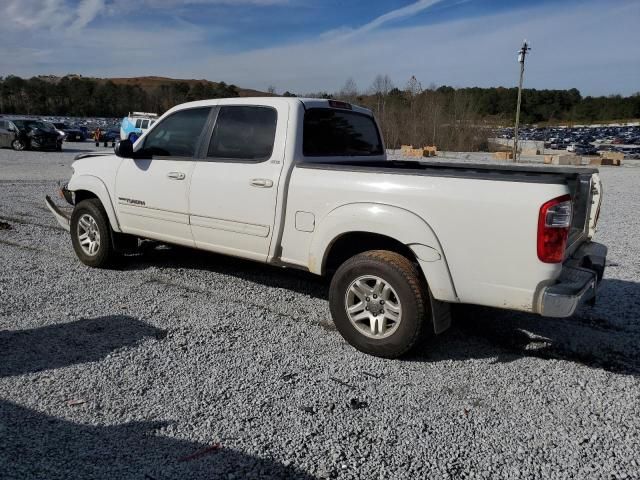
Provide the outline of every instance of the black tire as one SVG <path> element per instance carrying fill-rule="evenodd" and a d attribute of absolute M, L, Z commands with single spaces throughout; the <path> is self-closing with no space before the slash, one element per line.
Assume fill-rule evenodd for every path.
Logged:
<path fill-rule="evenodd" d="M 19 151 L 23 151 L 27 149 L 27 146 L 25 142 L 19 139 L 14 139 L 11 144 L 11 146 L 14 150 Z"/>
<path fill-rule="evenodd" d="M 116 256 L 112 242 L 111 230 L 106 212 L 98 199 L 94 198 L 81 201 L 75 207 L 72 214 L 70 224 L 70 230 L 73 248 L 80 261 L 86 265 L 98 268 L 104 268 L 111 265 Z M 80 236 L 82 228 L 79 229 L 80 220 L 88 216 L 94 220 L 99 236 L 99 245 L 94 253 L 90 254 L 84 249 L 80 242 Z"/>
<path fill-rule="evenodd" d="M 383 250 L 374 250 L 357 255 L 349 259 L 339 267 L 332 279 L 329 298 L 331 313 L 336 327 L 347 342 L 362 352 L 384 358 L 397 358 L 409 352 L 422 341 L 427 332 L 431 313 L 428 300 L 428 289 L 415 265 L 405 257 L 397 253 Z M 395 331 L 385 338 L 371 338 L 362 333 L 351 321 L 347 313 L 347 295 L 353 282 L 362 277 L 368 275 L 382 278 L 394 291 L 402 310 L 401 316 Z"/>

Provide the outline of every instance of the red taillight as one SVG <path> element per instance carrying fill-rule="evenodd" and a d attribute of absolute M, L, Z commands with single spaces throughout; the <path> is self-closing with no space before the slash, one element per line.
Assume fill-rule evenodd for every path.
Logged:
<path fill-rule="evenodd" d="M 546 202 L 541 206 L 539 214 L 537 238 L 537 253 L 538 257 L 542 262 L 549 263 L 558 263 L 563 261 L 565 251 L 572 218 L 572 207 L 570 195 L 565 195 Z"/>

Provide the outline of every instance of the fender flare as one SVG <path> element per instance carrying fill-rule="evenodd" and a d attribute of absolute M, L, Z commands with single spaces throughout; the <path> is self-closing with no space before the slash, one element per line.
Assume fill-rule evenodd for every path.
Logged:
<path fill-rule="evenodd" d="M 102 180 L 94 176 L 85 174 L 72 177 L 67 187 L 68 190 L 74 192 L 82 190 L 88 191 L 94 194 L 101 202 L 107 214 L 112 230 L 120 233 L 121 231 L 114 207 L 108 189 Z"/>
<path fill-rule="evenodd" d="M 434 231 L 426 221 L 414 213 L 402 208 L 386 204 L 366 202 L 346 204 L 332 210 L 319 221 L 310 244 L 308 264 L 310 272 L 322 275 L 325 271 L 328 253 L 336 240 L 347 233 L 362 232 L 384 235 L 407 245 L 415 254 L 426 278 L 434 298 L 444 301 L 459 302 L 443 249 Z"/>

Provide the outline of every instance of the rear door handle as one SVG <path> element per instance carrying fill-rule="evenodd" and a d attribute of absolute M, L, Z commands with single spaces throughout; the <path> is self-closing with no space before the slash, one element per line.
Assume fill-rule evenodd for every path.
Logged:
<path fill-rule="evenodd" d="M 181 172 L 170 172 L 166 175 L 169 179 L 178 180 L 184 180 L 185 178 L 185 174 Z"/>
<path fill-rule="evenodd" d="M 250 181 L 251 186 L 263 188 L 269 188 L 273 186 L 273 181 L 269 179 L 268 179 L 255 178 Z"/>

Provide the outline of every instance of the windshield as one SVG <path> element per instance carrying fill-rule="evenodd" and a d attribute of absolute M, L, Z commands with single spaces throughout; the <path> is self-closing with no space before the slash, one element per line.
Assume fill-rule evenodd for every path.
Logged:
<path fill-rule="evenodd" d="M 306 111 L 304 118 L 303 145 L 303 155 L 310 157 L 355 156 L 374 156 L 383 154 L 382 142 L 373 117 L 361 113 L 325 108 L 314 108 Z"/>
<path fill-rule="evenodd" d="M 27 128 L 35 128 L 39 129 L 48 130 L 48 129 L 42 122 L 34 120 L 22 119 L 20 120 L 13 120 L 13 122 L 17 127 L 22 129 Z"/>

